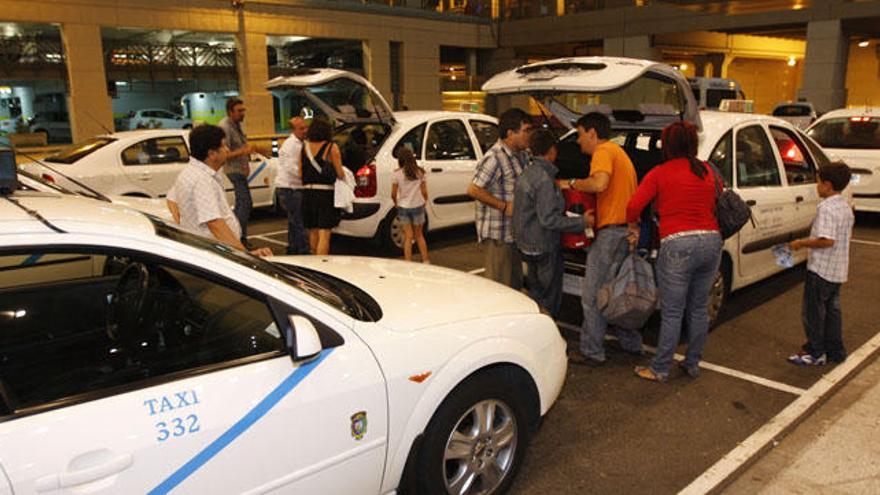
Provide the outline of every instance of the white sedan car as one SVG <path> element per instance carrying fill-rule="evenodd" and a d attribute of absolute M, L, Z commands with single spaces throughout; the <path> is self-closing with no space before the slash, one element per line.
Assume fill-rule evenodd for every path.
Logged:
<path fill-rule="evenodd" d="M 710 301 L 710 317 L 715 320 L 727 294 L 784 270 L 776 261 L 772 248 L 793 239 L 808 236 L 819 199 L 815 186 L 818 167 L 830 161 L 814 141 L 788 122 L 769 116 L 699 110 L 685 78 L 670 66 L 653 61 L 608 57 L 577 57 L 535 63 L 499 74 L 485 83 L 483 90 L 493 94 L 527 94 L 562 126 L 571 129 L 560 139 L 558 165 L 561 178 L 588 176 L 590 158 L 580 152 L 573 127 L 579 117 L 589 112 L 603 112 L 611 118 L 614 134 L 612 140 L 620 144 L 631 158 L 640 180 L 652 168 L 664 162 L 659 135 L 665 126 L 679 119 L 688 120 L 701 128 L 698 158 L 712 162 L 719 168 L 726 182 L 751 206 L 754 223 L 747 223 L 740 232 L 725 241 L 722 261 Z M 584 265 L 582 251 L 567 254 L 566 292 L 579 296 Z M 806 252 L 795 253 L 795 264 L 806 259 Z"/>
<path fill-rule="evenodd" d="M 853 194 L 856 211 L 880 212 L 880 107 L 857 107 L 848 109 L 841 109 L 826 113 L 807 130 L 807 134 L 819 143 L 829 155 L 846 163 L 852 170 L 851 187 Z"/>
<path fill-rule="evenodd" d="M 265 85 L 279 98 L 283 107 L 302 114 L 328 117 L 338 125 L 335 138 L 342 151 L 344 164 L 355 174 L 357 183 L 353 213 L 342 215 L 342 220 L 335 232 L 357 237 L 374 238 L 388 250 L 399 250 L 403 244 L 403 234 L 390 196 L 392 175 L 398 167 L 396 152 L 403 147 L 410 148 L 427 174 L 429 201 L 426 209 L 428 230 L 467 224 L 474 222 L 474 202 L 466 193 L 474 174 L 476 163 L 498 139 L 497 119 L 487 115 L 461 112 L 431 111 L 394 112 L 372 84 L 356 74 L 334 69 L 304 69 L 293 75 L 273 79 Z"/>
<path fill-rule="evenodd" d="M 0 203 L 0 430 L 0 493 L 31 494 L 55 491 L 67 493 L 295 493 L 299 494 L 498 493 L 510 485 L 534 428 L 558 397 L 566 372 L 565 344 L 551 319 L 523 294 L 458 271 L 392 260 L 348 257 L 285 257 L 263 260 L 186 233 L 134 211 L 79 198 L 24 192 Z"/>
<path fill-rule="evenodd" d="M 162 109 L 143 109 L 130 112 L 128 116 L 123 122 L 123 128 L 128 130 L 145 129 L 190 129 L 194 126 L 192 120 L 179 114 Z"/>
<path fill-rule="evenodd" d="M 189 130 L 171 129 L 120 132 L 96 137 L 67 147 L 58 153 L 43 159 L 49 166 L 106 195 L 151 198 L 164 198 L 190 157 L 188 140 Z M 255 207 L 268 206 L 274 204 L 274 181 L 275 167 L 273 161 L 255 153 L 251 158 L 251 171 L 248 181 Z M 22 169 L 68 186 L 63 180 L 35 161 L 18 165 Z M 234 196 L 233 187 L 224 174 L 223 181 L 231 204 Z"/>

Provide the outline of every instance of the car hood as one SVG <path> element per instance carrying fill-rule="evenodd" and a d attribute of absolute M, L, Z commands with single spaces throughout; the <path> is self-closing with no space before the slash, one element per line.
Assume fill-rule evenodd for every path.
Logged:
<path fill-rule="evenodd" d="M 495 75 L 482 86 L 483 91 L 497 95 L 522 94 L 529 95 L 540 103 L 564 125 L 571 128 L 579 117 L 590 112 L 601 112 L 609 115 L 615 128 L 637 127 L 661 129 L 673 121 L 683 118 L 701 127 L 697 103 L 685 77 L 668 65 L 646 60 L 612 57 L 572 57 L 533 63 Z"/>
<path fill-rule="evenodd" d="M 346 71 L 334 69 L 298 69 L 290 75 L 277 77 L 268 81 L 264 87 L 281 96 L 286 92 L 291 92 L 295 95 L 303 98 L 334 120 L 343 123 L 382 123 L 392 125 L 395 121 L 391 107 L 374 86 L 366 79 L 356 74 Z"/>
<path fill-rule="evenodd" d="M 409 332 L 433 326 L 486 317 L 513 314 L 533 314 L 538 312 L 538 306 L 524 294 L 487 279 L 456 270 L 431 265 L 380 258 L 337 256 L 283 256 L 271 258 L 270 261 L 294 265 L 322 272 L 350 283 L 369 294 L 380 306 L 382 314 L 379 324 L 393 331 Z"/>

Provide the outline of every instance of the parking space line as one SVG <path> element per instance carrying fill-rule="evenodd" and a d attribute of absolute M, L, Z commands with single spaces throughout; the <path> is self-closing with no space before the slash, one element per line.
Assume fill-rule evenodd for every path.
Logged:
<path fill-rule="evenodd" d="M 715 364 L 704 361 L 700 361 L 699 367 L 739 379 L 784 392 L 799 396 L 805 394 L 806 390 L 783 383 L 767 379 L 762 377 Z M 564 322 L 557 321 L 557 326 L 572 331 L 579 332 L 581 328 Z M 643 348 L 652 354 L 656 354 L 656 348 L 644 344 Z M 684 361 L 684 356 L 677 353 L 673 356 L 676 361 Z M 605 340 L 616 340 L 615 337 L 608 335 Z"/>
<path fill-rule="evenodd" d="M 856 239 L 851 239 L 851 242 L 861 244 L 880 246 L 880 242 L 875 241 L 871 241 Z"/>
<path fill-rule="evenodd" d="M 827 373 L 799 397 L 753 434 L 742 442 L 681 491 L 678 495 L 693 495 L 719 492 L 731 481 L 754 461 L 757 457 L 770 448 L 776 440 L 789 431 L 830 396 L 832 392 L 849 378 L 855 375 L 880 348 L 880 332 L 849 356 L 847 360 Z"/>

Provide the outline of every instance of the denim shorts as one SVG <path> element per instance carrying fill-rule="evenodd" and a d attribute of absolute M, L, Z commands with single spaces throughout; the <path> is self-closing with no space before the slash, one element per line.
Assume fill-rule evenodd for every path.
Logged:
<path fill-rule="evenodd" d="M 411 208 L 397 208 L 398 218 L 401 224 L 420 225 L 425 223 L 425 209 L 424 205 L 419 207 Z"/>

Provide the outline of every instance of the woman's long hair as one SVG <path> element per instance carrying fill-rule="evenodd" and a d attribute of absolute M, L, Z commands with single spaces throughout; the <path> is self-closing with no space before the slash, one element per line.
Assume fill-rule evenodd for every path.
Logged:
<path fill-rule="evenodd" d="M 424 171 L 417 163 L 414 153 L 409 148 L 403 147 L 397 151 L 397 157 L 399 165 L 403 170 L 407 180 L 416 180 L 421 179 L 424 175 Z"/>
<path fill-rule="evenodd" d="M 671 124 L 663 129 L 661 137 L 663 153 L 666 161 L 678 158 L 684 158 L 689 161 L 691 171 L 702 180 L 707 175 L 707 169 L 704 163 L 696 157 L 699 139 L 696 126 L 686 121 L 679 121 Z"/>

